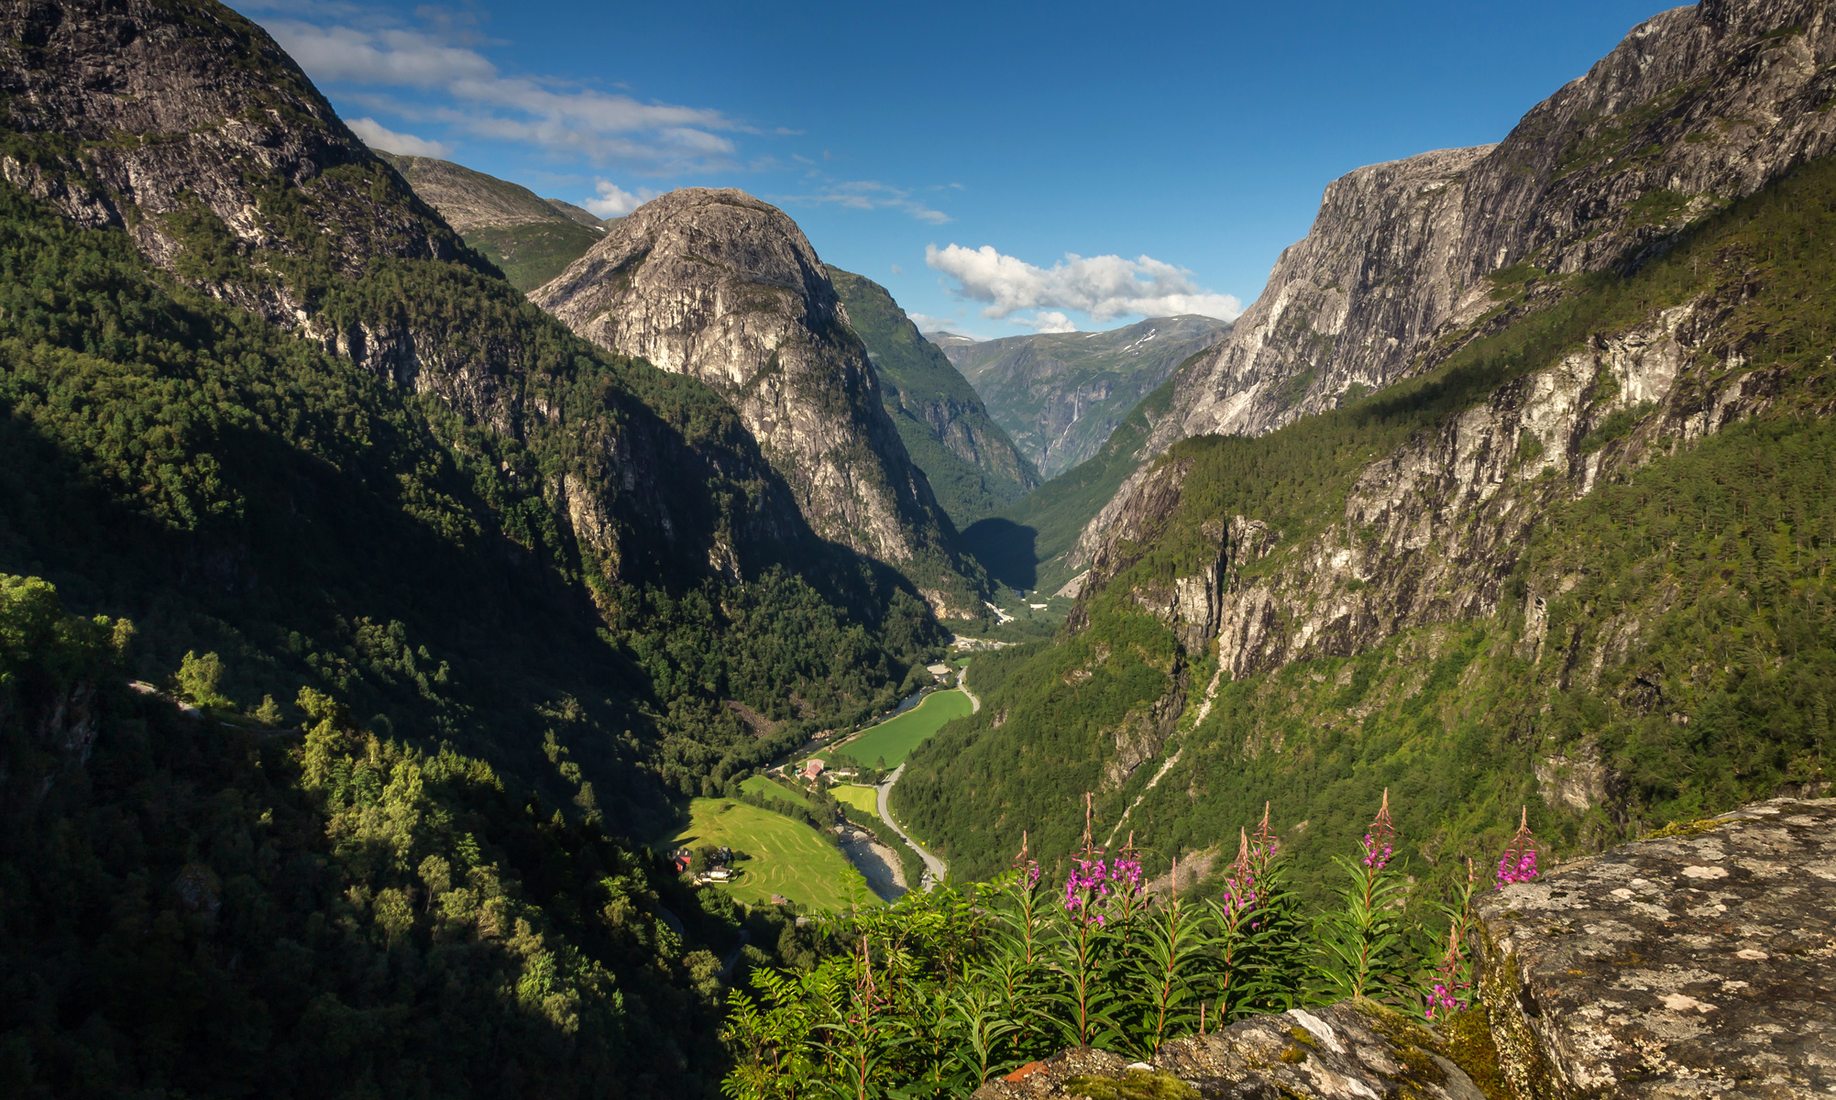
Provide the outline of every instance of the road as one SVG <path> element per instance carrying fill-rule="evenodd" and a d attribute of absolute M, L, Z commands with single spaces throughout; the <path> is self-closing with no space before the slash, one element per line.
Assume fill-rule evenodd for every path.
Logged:
<path fill-rule="evenodd" d="M 891 814 L 889 804 L 889 792 L 906 768 L 903 763 L 876 787 L 878 814 L 893 830 L 921 859 L 925 868 L 921 889 L 928 892 L 943 881 L 947 873 L 947 864 L 917 843 L 897 822 Z"/>

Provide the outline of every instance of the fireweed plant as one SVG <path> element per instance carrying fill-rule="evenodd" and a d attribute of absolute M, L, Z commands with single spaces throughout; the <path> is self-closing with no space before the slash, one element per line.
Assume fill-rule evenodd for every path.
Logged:
<path fill-rule="evenodd" d="M 1478 877 L 1469 859 L 1466 882 L 1434 910 L 1446 920 L 1446 932 L 1410 927 L 1404 918 L 1408 887 L 1387 794 L 1353 854 L 1339 858 L 1346 883 L 1329 911 L 1308 918 L 1284 884 L 1279 842 L 1267 806 L 1260 824 L 1240 830 L 1236 857 L 1218 881 L 1183 890 L 1180 866 L 1153 882 L 1132 839 L 1113 854 L 1093 844 L 1089 801 L 1083 845 L 1056 873 L 1042 869 L 1025 836 L 1011 870 L 994 882 L 907 895 L 891 908 L 864 910 L 825 921 L 824 931 L 839 949 L 807 971 L 754 970 L 747 990 L 733 990 L 722 1036 L 735 1062 L 722 1091 L 737 1100 L 955 1096 L 1017 1066 L 1080 1043 L 1147 1058 L 1172 1039 L 1216 1029 L 1245 1016 L 1360 996 L 1422 1013 L 1431 1024 L 1471 1005 L 1470 905 Z M 1525 813 L 1497 868 L 1498 888 L 1536 877 L 1537 846 Z"/>

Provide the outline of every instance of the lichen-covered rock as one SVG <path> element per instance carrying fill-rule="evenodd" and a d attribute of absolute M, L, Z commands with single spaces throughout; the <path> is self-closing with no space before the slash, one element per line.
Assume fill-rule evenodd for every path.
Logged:
<path fill-rule="evenodd" d="M 1796 1098 L 1836 1093 L 1836 799 L 1763 803 L 1564 867 L 1536 882 L 1514 885 L 1482 902 L 1481 989 L 1500 1050 L 1500 1068 L 1521 1100 L 1615 1097 L 1691 1100 L 1712 1097 Z"/>
<path fill-rule="evenodd" d="M 1484 1100 L 1484 1092 L 1449 1058 L 1442 1042 L 1433 1032 L 1386 1009 L 1367 1004 L 1349 1003 L 1244 1020 L 1210 1036 L 1181 1038 L 1166 1045 L 1151 1064 L 1134 1064 L 1116 1055 L 1085 1049 L 1072 1050 L 987 1084 L 975 1094 L 978 1100 L 1010 1100 L 1079 1096 L 1192 1096 L 1221 1100 Z M 1190 1091 L 1181 1092 L 1172 1086 L 1176 1080 Z"/>

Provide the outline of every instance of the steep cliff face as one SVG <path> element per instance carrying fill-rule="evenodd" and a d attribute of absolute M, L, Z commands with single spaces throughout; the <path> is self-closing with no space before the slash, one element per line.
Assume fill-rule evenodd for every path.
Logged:
<path fill-rule="evenodd" d="M 170 266 L 184 249 L 179 219 L 207 210 L 239 244 L 283 255 L 324 249 L 334 270 L 354 274 L 378 256 L 476 263 L 456 235 L 349 131 L 295 65 L 263 31 L 227 8 L 206 4 L 171 5 L 139 0 L 118 4 L 17 0 L 1 7 L 0 120 L 11 133 L 0 162 L 6 180 L 54 203 L 79 225 L 125 227 L 148 256 Z M 224 290 L 278 318 L 289 317 L 306 304 L 292 288 L 243 286 Z M 310 234 L 300 233 L 296 218 L 276 217 L 282 193 L 317 223 Z"/>
<path fill-rule="evenodd" d="M 1218 342 L 1229 329 L 1230 323 L 1207 317 L 1188 315 L 1150 319 L 1107 332 L 1048 333 L 979 341 L 938 333 L 937 344 L 987 402 L 991 413 L 1049 479 L 1093 457 L 1129 412 L 1191 355 Z"/>
<path fill-rule="evenodd" d="M 1040 483 L 1038 473 L 1001 426 L 993 421 L 977 392 L 937 347 L 924 338 L 886 290 L 870 279 L 829 266 L 827 270 L 847 312 L 850 325 L 863 342 L 881 386 L 882 401 L 911 457 L 922 468 L 940 503 L 959 529 L 1020 498 Z"/>
<path fill-rule="evenodd" d="M 1563 278 L 1611 269 L 1663 248 L 1681 227 L 1778 178 L 1805 160 L 1836 149 L 1836 20 L 1823 4 L 1729 0 L 1666 12 L 1639 26 L 1607 58 L 1527 114 L 1499 145 L 1432 153 L 1358 170 L 1329 185 L 1310 235 L 1283 253 L 1262 293 L 1212 355 L 1181 370 L 1170 410 L 1156 419 L 1141 455 L 1157 455 L 1178 440 L 1202 434 L 1260 434 L 1434 368 L 1477 330 L 1476 320 L 1510 315 L 1526 296 L 1499 305 L 1510 292 L 1529 286 L 1529 301 L 1561 295 Z M 1085 528 L 1069 558 L 1074 569 L 1094 561 L 1141 475 L 1135 475 Z"/>
<path fill-rule="evenodd" d="M 451 739 L 533 786 L 555 772 L 544 729 L 569 740 L 605 798 L 607 819 L 647 831 L 664 786 L 700 790 L 781 751 L 722 705 L 728 698 L 777 722 L 819 721 L 880 703 L 938 632 L 930 613 L 893 571 L 818 537 L 734 410 L 711 387 L 596 348 L 526 300 L 340 123 L 297 67 L 254 25 L 209 0 L 0 4 L 0 313 L 7 317 L 0 360 L 0 568 L 49 577 L 91 609 L 155 618 L 175 652 L 142 652 L 134 673 L 160 679 L 188 648 L 217 649 L 252 694 L 291 701 L 304 683 L 383 717 L 403 736 Z"/>
<path fill-rule="evenodd" d="M 788 485 L 811 526 L 823 535 L 894 565 L 913 576 L 938 610 L 961 618 L 975 613 L 975 583 L 949 546 L 951 525 L 938 507 L 923 473 L 912 463 L 883 406 L 880 385 L 823 266 L 799 228 L 779 210 L 736 190 L 687 189 L 653 200 L 620 222 L 586 255 L 530 297 L 579 334 L 600 346 L 706 382 L 729 399 Z"/>
<path fill-rule="evenodd" d="M 1310 236 L 1283 252 L 1264 292 L 1242 316 L 1212 356 L 1193 365 L 1176 384 L 1176 404 L 1150 437 L 1150 447 L 1163 448 L 1178 438 L 1209 432 L 1255 434 L 1324 407 L 1354 385 L 1373 390 L 1387 384 L 1424 338 L 1453 313 L 1463 287 L 1456 275 L 1465 223 L 1465 176 L 1489 151 L 1489 147 L 1434 152 L 1356 170 L 1328 186 Z"/>

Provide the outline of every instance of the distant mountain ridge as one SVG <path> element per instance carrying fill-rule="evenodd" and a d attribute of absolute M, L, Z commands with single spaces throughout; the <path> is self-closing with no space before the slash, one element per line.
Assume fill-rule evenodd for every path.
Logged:
<path fill-rule="evenodd" d="M 976 388 L 993 416 L 1048 479 L 1093 457 L 1134 406 L 1194 353 L 1221 340 L 1231 324 L 1213 318 L 1185 315 L 1150 319 L 1110 331 L 1035 334 L 979 341 L 953 333 L 937 333 L 929 337 Z"/>
<path fill-rule="evenodd" d="M 599 240 L 605 233 L 605 224 L 585 210 L 561 200 L 543 198 L 524 187 L 446 160 L 378 151 L 379 155 L 399 172 L 422 200 L 430 204 L 472 246 L 493 262 L 518 289 L 527 292 L 547 282 Z"/>
<path fill-rule="evenodd" d="M 885 288 L 869 279 L 829 266 L 828 271 L 846 309 L 851 327 L 862 340 L 880 380 L 883 402 L 911 456 L 924 470 L 940 502 L 959 529 L 1024 496 L 1041 482 L 1037 470 L 988 412 L 981 397 L 941 351 L 922 336 Z"/>

